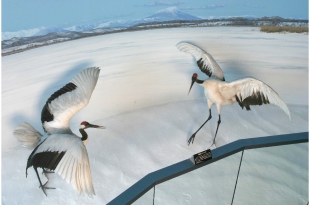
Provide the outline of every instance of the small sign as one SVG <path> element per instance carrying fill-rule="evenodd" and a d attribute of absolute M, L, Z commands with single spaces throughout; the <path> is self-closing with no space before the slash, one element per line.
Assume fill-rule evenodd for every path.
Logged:
<path fill-rule="evenodd" d="M 203 151 L 194 155 L 193 156 L 191 159 L 195 165 L 199 164 L 205 161 L 212 159 L 212 154 L 210 149 Z"/>

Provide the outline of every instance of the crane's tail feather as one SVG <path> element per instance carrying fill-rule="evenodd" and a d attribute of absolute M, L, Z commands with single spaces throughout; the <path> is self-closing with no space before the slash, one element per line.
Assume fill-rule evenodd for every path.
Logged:
<path fill-rule="evenodd" d="M 13 133 L 16 138 L 17 138 L 19 142 L 21 142 L 23 146 L 29 148 L 27 149 L 32 149 L 36 147 L 40 142 L 41 140 L 42 134 L 39 132 L 27 122 L 25 122 L 16 127 Z"/>

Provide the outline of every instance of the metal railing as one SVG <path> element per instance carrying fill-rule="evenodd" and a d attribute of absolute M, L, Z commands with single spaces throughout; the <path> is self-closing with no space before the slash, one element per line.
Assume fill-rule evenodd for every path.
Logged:
<path fill-rule="evenodd" d="M 278 146 L 295 144 L 300 143 L 304 143 L 308 142 L 308 132 L 301 132 L 303 133 L 298 133 L 256 138 L 243 139 L 233 142 L 212 150 L 212 157 L 213 158 L 199 164 L 195 165 L 191 159 L 188 159 L 172 165 L 151 173 L 147 175 L 140 180 L 122 193 L 118 196 L 108 203 L 108 205 L 115 205 L 130 204 L 134 202 L 147 192 L 154 187 L 153 203 L 154 205 L 155 191 L 155 186 L 160 184 L 166 181 L 203 167 L 210 164 L 239 152 L 243 152 L 242 153 L 238 170 L 238 173 L 233 194 L 231 204 L 233 203 L 236 188 L 241 164 L 244 150 Z"/>

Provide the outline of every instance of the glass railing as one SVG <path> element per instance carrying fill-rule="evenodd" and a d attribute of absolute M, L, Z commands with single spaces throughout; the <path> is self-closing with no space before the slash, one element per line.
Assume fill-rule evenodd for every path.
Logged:
<path fill-rule="evenodd" d="M 155 204 L 155 186 L 147 192 L 139 198 L 139 199 L 132 203 L 132 205 L 150 205 Z"/>
<path fill-rule="evenodd" d="M 300 144 L 295 144 L 255 149 L 245 150 L 242 162 L 236 191 L 234 199 L 234 204 L 254 204 L 259 201 L 259 205 L 282 204 L 308 204 L 308 143 L 302 143 Z"/>
<path fill-rule="evenodd" d="M 202 202 L 208 200 L 208 204 L 219 204 L 218 201 L 213 201 L 220 199 L 225 204 L 230 201 L 233 192 L 237 174 L 241 155 L 239 152 L 216 162 L 192 171 L 186 174 L 177 177 L 160 184 L 155 187 L 155 204 L 165 204 L 166 201 L 173 202 L 169 204 L 196 204 L 192 202 Z M 217 190 L 221 190 L 220 192 Z"/>
<path fill-rule="evenodd" d="M 246 139 L 237 141 L 212 150 L 212 158 L 197 165 L 190 159 L 186 160 L 149 174 L 113 200 L 109 204 L 131 204 L 138 205 L 167 204 L 171 205 L 190 204 L 245 204 L 249 205 L 254 204 L 266 205 L 273 204 L 308 204 L 308 132 L 303 133 Z"/>

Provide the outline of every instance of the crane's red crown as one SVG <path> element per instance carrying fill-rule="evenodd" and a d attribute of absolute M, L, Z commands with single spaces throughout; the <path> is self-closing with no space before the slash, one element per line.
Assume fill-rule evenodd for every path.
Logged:
<path fill-rule="evenodd" d="M 90 124 L 86 121 L 84 121 L 80 123 L 82 124 L 80 125 L 85 125 Z"/>
<path fill-rule="evenodd" d="M 195 72 L 192 77 L 195 78 L 199 77 L 198 76 L 197 72 L 196 74 Z"/>

